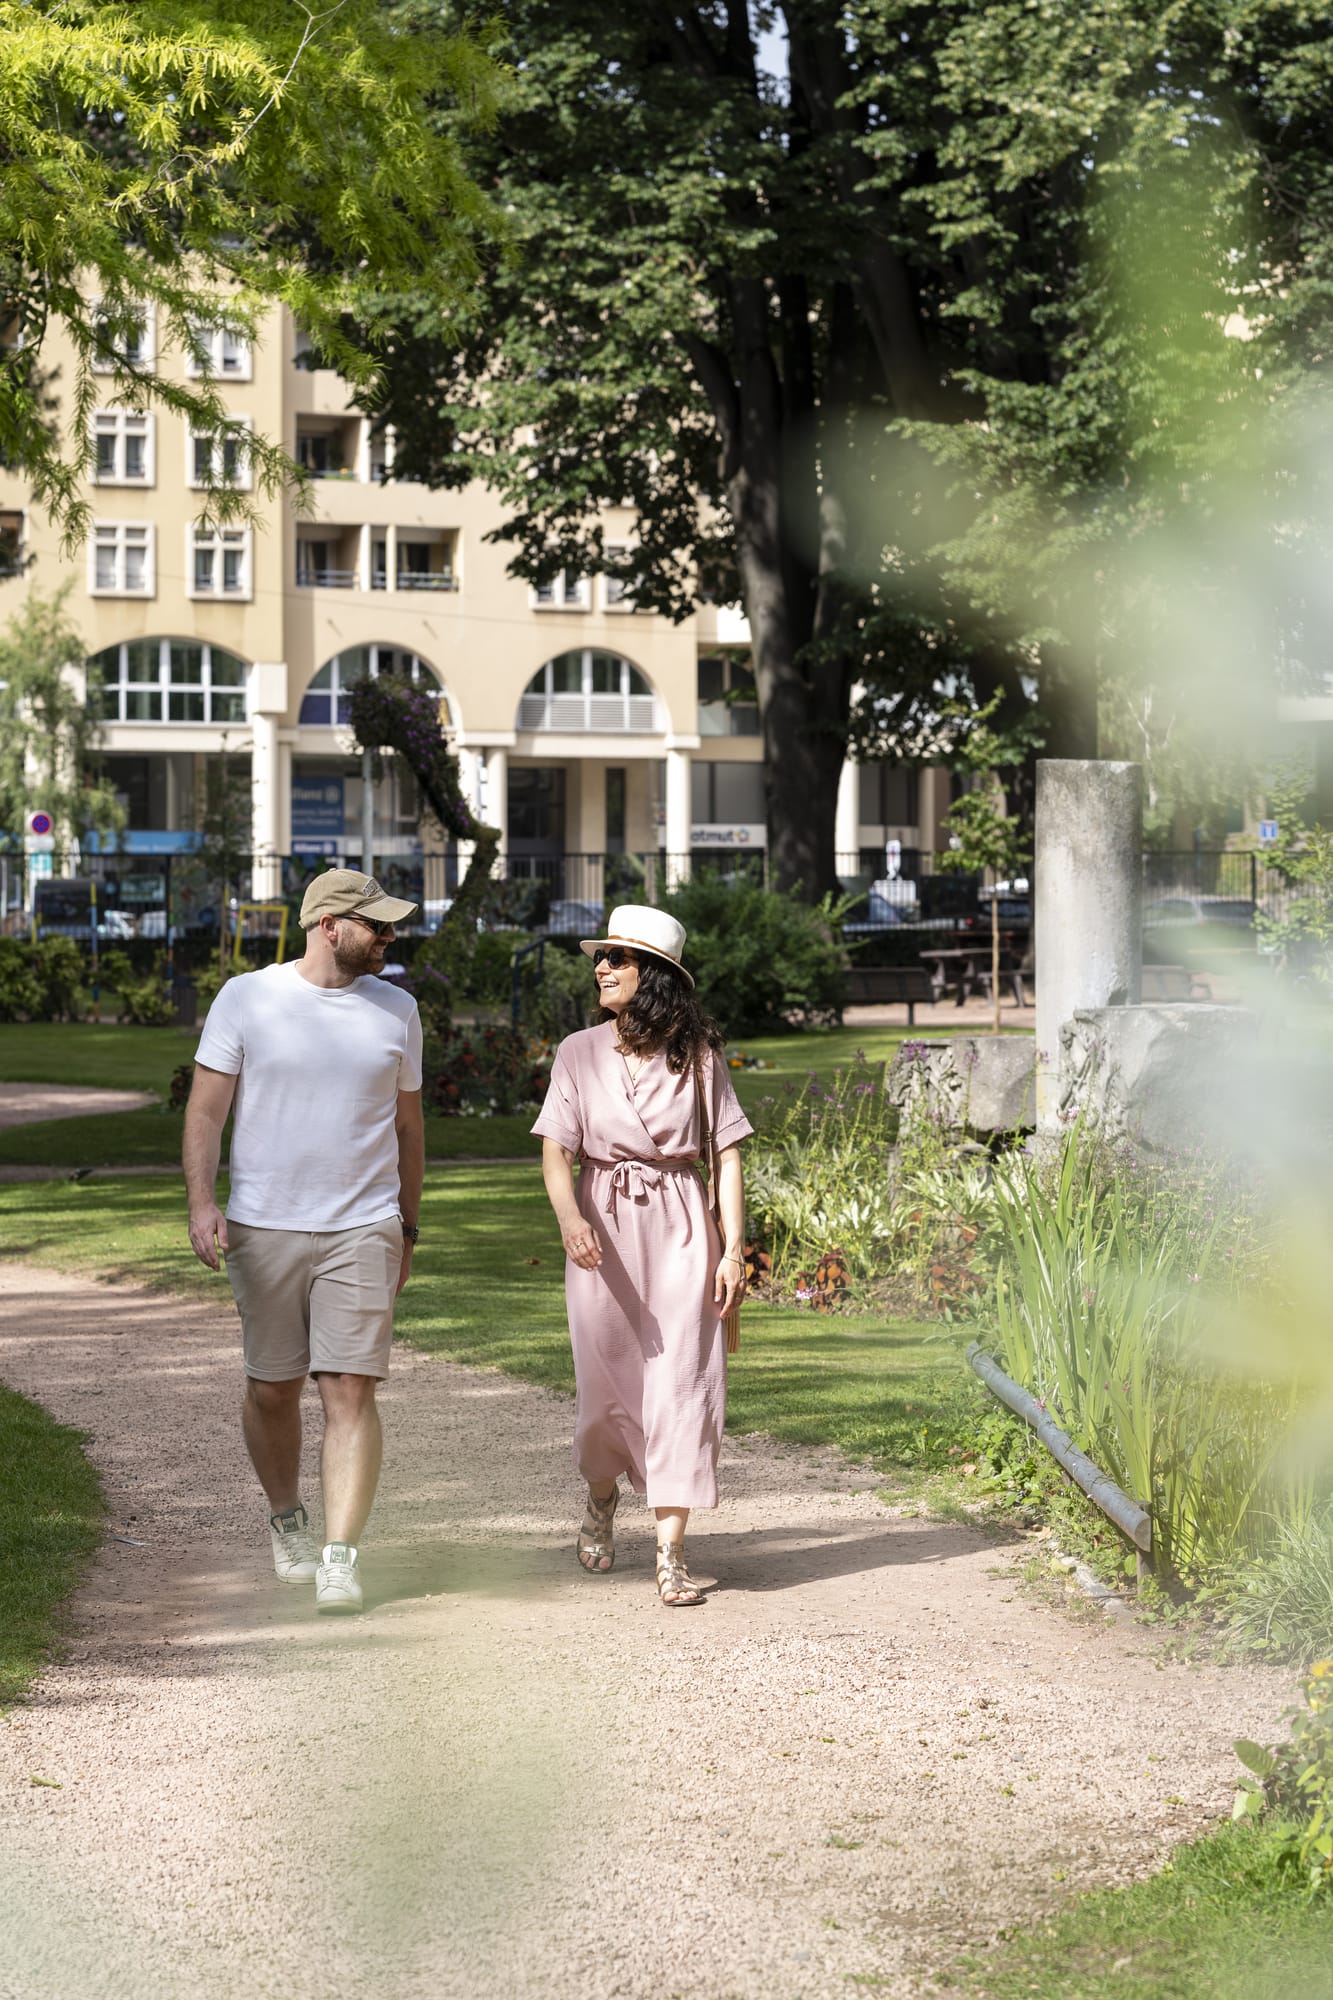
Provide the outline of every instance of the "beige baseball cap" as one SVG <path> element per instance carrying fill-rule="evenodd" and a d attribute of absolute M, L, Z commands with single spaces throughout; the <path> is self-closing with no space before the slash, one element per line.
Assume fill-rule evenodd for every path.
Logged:
<path fill-rule="evenodd" d="M 330 869 L 314 878 L 305 891 L 299 917 L 300 926 L 305 929 L 313 928 L 323 916 L 360 916 L 379 922 L 399 924 L 418 909 L 418 904 L 389 896 L 373 877 L 349 869 Z"/>

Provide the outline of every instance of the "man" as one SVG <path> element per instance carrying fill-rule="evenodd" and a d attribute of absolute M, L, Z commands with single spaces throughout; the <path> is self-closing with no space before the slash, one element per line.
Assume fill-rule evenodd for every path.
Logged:
<path fill-rule="evenodd" d="M 377 977 L 395 929 L 418 906 L 387 896 L 375 880 L 357 871 L 333 868 L 311 882 L 299 913 L 307 944 L 303 958 L 233 978 L 220 990 L 203 1027 L 185 1120 L 184 1161 L 192 1248 L 215 1271 L 222 1252 L 241 1314 L 246 1381 L 242 1415 L 246 1446 L 268 1499 L 274 1570 L 287 1582 L 314 1581 L 317 1611 L 352 1614 L 363 1608 L 357 1551 L 378 1482 L 383 1447 L 375 1386 L 388 1372 L 394 1300 L 410 1273 L 424 1172 L 420 1022 L 415 1000 Z M 317 1380 L 324 1416 L 321 1473 L 326 1543 L 319 1551 L 298 1488 L 301 1435 L 300 1398 L 307 1373 Z M 214 1197 L 223 1128 L 234 1108 L 226 1217 Z"/>

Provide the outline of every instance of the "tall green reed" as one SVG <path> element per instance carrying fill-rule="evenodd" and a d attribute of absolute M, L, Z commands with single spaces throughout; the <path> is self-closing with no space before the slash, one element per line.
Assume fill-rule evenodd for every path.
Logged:
<path fill-rule="evenodd" d="M 1053 1169 L 1013 1156 L 997 1173 L 992 1213 L 998 1263 L 993 1315 L 1004 1368 L 1041 1399 L 1076 1440 L 1152 1513 L 1157 1564 L 1185 1580 L 1264 1551 L 1280 1523 L 1299 1520 L 1312 1505 L 1309 1479 L 1285 1466 L 1283 1449 L 1297 1401 L 1296 1385 L 1237 1379 L 1208 1357 L 1207 1316 L 1218 1289 L 1232 1291 L 1253 1270 L 1238 1268 L 1237 1247 L 1252 1253 L 1256 1243 L 1244 1203 L 1230 1198 L 1221 1177 L 1188 1163 L 1175 1171 L 1141 1165 L 1077 1129 L 1067 1136 Z"/>

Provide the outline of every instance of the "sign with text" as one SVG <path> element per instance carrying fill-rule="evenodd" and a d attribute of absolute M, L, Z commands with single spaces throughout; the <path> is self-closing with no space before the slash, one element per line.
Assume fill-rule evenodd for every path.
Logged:
<path fill-rule="evenodd" d="M 294 851 L 303 851 L 296 848 L 296 841 L 340 839 L 345 829 L 345 786 L 343 778 L 331 777 L 309 778 L 294 775 L 291 784 L 291 828 Z"/>
<path fill-rule="evenodd" d="M 762 825 L 735 823 L 695 823 L 691 828 L 691 847 L 696 848 L 716 847 L 721 848 L 764 848 L 766 844 L 766 828 Z"/>

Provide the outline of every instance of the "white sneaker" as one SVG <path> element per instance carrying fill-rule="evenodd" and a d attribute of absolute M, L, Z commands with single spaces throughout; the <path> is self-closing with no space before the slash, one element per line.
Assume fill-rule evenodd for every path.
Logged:
<path fill-rule="evenodd" d="M 309 1527 L 307 1512 L 299 1502 L 295 1507 L 269 1518 L 275 1574 L 281 1579 L 290 1582 L 306 1582 L 316 1577 L 319 1563 L 319 1548 Z"/>
<path fill-rule="evenodd" d="M 357 1572 L 357 1549 L 349 1544 L 329 1544 L 324 1547 L 316 1575 L 316 1610 L 321 1613 L 341 1614 L 356 1613 L 362 1611 L 363 1595 Z"/>

